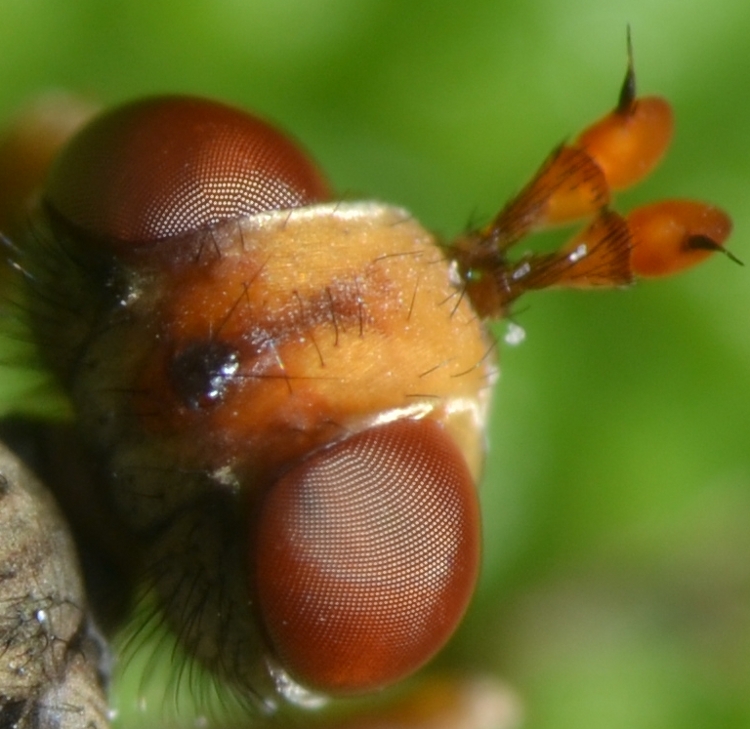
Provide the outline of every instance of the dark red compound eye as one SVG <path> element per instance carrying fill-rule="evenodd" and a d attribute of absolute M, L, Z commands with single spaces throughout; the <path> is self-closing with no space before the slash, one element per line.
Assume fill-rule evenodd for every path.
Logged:
<path fill-rule="evenodd" d="M 366 691 L 385 686 L 411 673 L 442 647 L 463 615 L 476 581 L 480 551 L 480 526 L 476 489 L 460 451 L 439 424 L 429 420 L 405 420 L 370 429 L 318 453 L 281 478 L 269 491 L 262 509 L 256 537 L 257 592 L 262 619 L 280 664 L 304 685 L 332 694 Z"/>
<path fill-rule="evenodd" d="M 54 166 L 46 188 L 46 202 L 71 225 L 94 236 L 128 242 L 143 242 L 178 236 L 230 219 L 266 211 L 299 207 L 329 198 L 328 185 L 312 163 L 291 140 L 257 117 L 213 101 L 177 96 L 152 98 L 125 105 L 97 118 L 71 141 Z"/>

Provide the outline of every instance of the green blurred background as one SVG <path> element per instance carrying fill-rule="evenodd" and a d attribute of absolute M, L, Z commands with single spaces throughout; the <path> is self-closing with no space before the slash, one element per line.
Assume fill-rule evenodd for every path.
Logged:
<path fill-rule="evenodd" d="M 750 727 L 750 272 L 719 258 L 673 281 L 642 285 L 626 293 L 544 293 L 521 303 L 516 320 L 528 333 L 522 346 L 502 348 L 502 377 L 495 404 L 488 473 L 484 484 L 486 557 L 482 586 L 464 628 L 440 660 L 446 665 L 491 671 L 507 680 L 523 697 L 528 729 L 657 729 Z M 522 185 L 553 146 L 613 106 L 624 70 L 626 24 L 632 28 L 640 90 L 669 97 L 679 121 L 671 156 L 648 182 L 620 200 L 620 208 L 666 195 L 709 199 L 728 209 L 736 222 L 732 251 L 750 262 L 750 148 L 750 5 L 742 0 L 632 0 L 447 1 L 361 0 L 182 0 L 178 2 L 91 0 L 0 0 L 0 114 L 7 115 L 31 95 L 56 86 L 76 90 L 107 103 L 162 91 L 201 93 L 253 108 L 293 132 L 314 153 L 341 193 L 401 203 L 446 238 L 462 230 L 469 220 L 485 219 Z M 7 406 L 40 407 L 16 380 L 7 377 L 1 395 Z"/>

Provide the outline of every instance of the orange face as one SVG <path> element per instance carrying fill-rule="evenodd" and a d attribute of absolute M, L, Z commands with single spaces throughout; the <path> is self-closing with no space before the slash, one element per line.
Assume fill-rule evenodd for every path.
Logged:
<path fill-rule="evenodd" d="M 170 96 L 125 106 L 92 122 L 71 141 L 54 165 L 36 217 L 39 248 L 59 245 L 61 265 L 30 245 L 27 259 L 45 290 L 69 291 L 70 308 L 59 315 L 40 312 L 35 324 L 38 338 L 49 345 L 50 363 L 70 390 L 87 446 L 102 457 L 106 491 L 119 521 L 142 546 L 145 560 L 163 565 L 151 583 L 189 652 L 246 692 L 264 682 L 292 681 L 324 694 L 363 693 L 395 682 L 425 663 L 451 635 L 466 608 L 478 575 L 480 536 L 476 485 L 483 460 L 485 423 L 495 372 L 491 341 L 462 291 L 454 266 L 436 240 L 403 210 L 374 203 L 326 203 L 327 187 L 305 156 L 265 123 L 220 104 Z M 202 636 L 211 626 L 187 633 L 183 615 L 201 607 L 225 579 L 239 604 L 223 622 L 220 651 Z M 246 645 L 230 674 L 221 664 L 235 645 Z M 182 580 L 199 564 L 201 577 Z"/>
<path fill-rule="evenodd" d="M 702 202 L 666 201 L 621 216 L 610 208 L 612 192 L 640 181 L 659 161 L 671 139 L 671 109 L 662 98 L 637 99 L 630 66 L 618 107 L 548 158 L 532 181 L 486 226 L 445 245 L 400 208 L 373 202 L 335 202 L 322 175 L 296 145 L 263 121 L 218 103 L 185 97 L 152 98 L 106 112 L 77 133 L 56 159 L 34 212 L 34 222 L 14 253 L 16 269 L 23 271 L 34 333 L 51 367 L 70 394 L 79 424 L 78 442 L 92 498 L 100 500 L 129 543 L 114 549 L 130 580 L 148 582 L 162 615 L 186 651 L 242 696 L 349 695 L 383 688 L 413 673 L 445 645 L 469 603 L 478 574 L 481 536 L 476 487 L 481 474 L 488 406 L 497 375 L 493 343 L 484 321 L 504 316 L 518 297 L 531 290 L 553 286 L 622 286 L 636 277 L 674 272 L 720 249 L 732 226 L 724 212 Z M 509 259 L 509 251 L 522 237 L 539 228 L 590 217 L 589 225 L 556 253 Z"/>

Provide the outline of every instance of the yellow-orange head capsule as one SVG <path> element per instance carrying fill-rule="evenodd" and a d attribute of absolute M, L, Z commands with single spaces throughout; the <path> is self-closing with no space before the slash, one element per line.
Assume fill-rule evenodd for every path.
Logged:
<path fill-rule="evenodd" d="M 129 527 L 149 540 L 149 557 L 161 567 L 153 584 L 168 618 L 189 650 L 234 682 L 252 674 L 243 661 L 272 665 L 300 683 L 324 693 L 357 693 L 388 685 L 417 669 L 445 643 L 465 610 L 478 576 L 480 529 L 475 483 L 480 466 L 487 387 L 495 377 L 482 327 L 459 292 L 451 266 L 430 235 L 399 209 L 370 203 L 324 204 L 331 193 L 316 167 L 291 141 L 259 119 L 211 101 L 167 96 L 133 103 L 100 116 L 73 138 L 54 166 L 42 201 L 51 232 L 60 234 L 70 262 L 103 257 L 108 280 L 98 285 L 86 266 L 72 265 L 81 291 L 100 286 L 99 294 L 72 308 L 94 311 L 66 375 L 87 440 L 107 454 L 113 500 Z M 253 646 L 253 630 L 267 653 L 226 661 L 211 641 Z M 226 594 L 240 596 L 231 611 L 210 608 Z M 40 338 L 60 335 L 40 316 Z M 205 639 L 213 620 L 218 634 Z"/>

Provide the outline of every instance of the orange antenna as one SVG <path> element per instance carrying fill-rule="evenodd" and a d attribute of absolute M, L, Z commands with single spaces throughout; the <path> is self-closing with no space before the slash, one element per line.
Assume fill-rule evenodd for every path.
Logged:
<path fill-rule="evenodd" d="M 699 263 L 715 251 L 725 252 L 734 262 L 740 262 L 722 247 L 733 227 L 728 215 L 710 204 L 691 201 L 666 201 L 637 209 L 625 218 L 609 209 L 613 193 L 637 184 L 656 168 L 670 144 L 674 121 L 669 103 L 661 97 L 637 97 L 632 45 L 628 28 L 628 63 L 616 108 L 585 129 L 573 142 L 559 146 L 540 168 L 527 186 L 484 228 L 463 235 L 451 245 L 452 254 L 461 269 L 468 294 L 479 313 L 492 318 L 504 315 L 512 302 L 526 291 L 554 286 L 578 287 L 612 287 L 630 284 L 635 276 L 665 276 Z M 556 225 L 569 223 L 593 216 L 592 222 L 558 251 L 550 254 L 527 255 L 519 261 L 508 261 L 507 251 L 530 232 Z"/>

